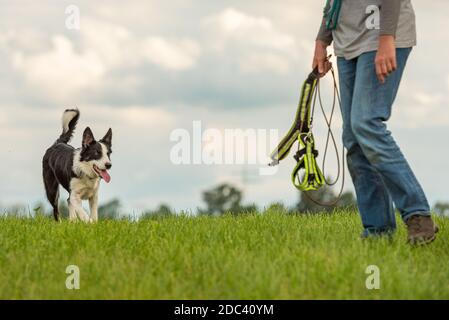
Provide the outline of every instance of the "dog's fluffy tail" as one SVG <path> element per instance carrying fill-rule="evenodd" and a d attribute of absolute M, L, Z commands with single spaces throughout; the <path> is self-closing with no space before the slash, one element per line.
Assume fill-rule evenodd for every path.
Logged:
<path fill-rule="evenodd" d="M 80 113 L 78 109 L 67 109 L 63 114 L 62 121 L 63 131 L 62 133 L 56 142 L 57 143 L 63 143 L 67 144 L 71 139 L 73 135 L 75 129 L 80 116 Z"/>

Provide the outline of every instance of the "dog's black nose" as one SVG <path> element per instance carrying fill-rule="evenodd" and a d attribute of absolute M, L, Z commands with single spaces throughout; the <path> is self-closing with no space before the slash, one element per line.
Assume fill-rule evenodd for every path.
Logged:
<path fill-rule="evenodd" d="M 106 163 L 105 166 L 107 170 L 111 169 L 112 165 L 111 163 Z"/>

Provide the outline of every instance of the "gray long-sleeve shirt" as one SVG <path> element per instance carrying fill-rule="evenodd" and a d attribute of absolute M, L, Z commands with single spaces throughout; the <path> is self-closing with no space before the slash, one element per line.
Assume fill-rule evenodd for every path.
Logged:
<path fill-rule="evenodd" d="M 377 50 L 378 46 L 378 40 L 380 35 L 391 35 L 395 36 L 396 47 L 401 48 L 416 46 L 416 37 L 415 14 L 410 0 L 342 0 L 342 3 L 339 20 L 335 30 L 327 30 L 325 20 L 323 19 L 317 38 L 327 44 L 334 42 L 334 50 L 336 55 L 348 59 L 352 59 L 365 52 Z M 326 13 L 333 2 L 325 9 Z"/>

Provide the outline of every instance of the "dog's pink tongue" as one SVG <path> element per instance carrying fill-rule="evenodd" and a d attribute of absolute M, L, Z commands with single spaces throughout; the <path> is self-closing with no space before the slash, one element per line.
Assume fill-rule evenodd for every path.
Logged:
<path fill-rule="evenodd" d="M 111 178 L 109 174 L 106 170 L 100 170 L 100 174 L 103 180 L 107 183 L 109 183 L 111 179 Z"/>

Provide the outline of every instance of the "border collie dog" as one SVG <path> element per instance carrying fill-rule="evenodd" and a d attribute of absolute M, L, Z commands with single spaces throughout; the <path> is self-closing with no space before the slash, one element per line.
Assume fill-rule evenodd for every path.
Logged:
<path fill-rule="evenodd" d="M 111 128 L 101 140 L 96 141 L 90 128 L 88 127 L 84 130 L 82 141 L 82 148 L 76 149 L 68 144 L 71 139 L 80 116 L 80 112 L 76 109 L 69 109 L 64 112 L 62 120 L 63 128 L 63 132 L 53 145 L 46 152 L 43 159 L 43 178 L 47 197 L 52 206 L 55 220 L 59 221 L 59 211 L 58 207 L 59 193 L 59 185 L 69 192 L 68 207 L 69 205 L 69 217 L 71 221 L 76 220 L 78 216 L 83 222 L 94 222 L 98 221 L 98 191 L 101 178 L 108 183 L 111 179 L 108 171 L 112 166 L 110 158 L 112 142 L 112 132 Z M 83 208 L 82 203 L 83 200 L 88 200 L 90 208 L 90 217 Z"/>

